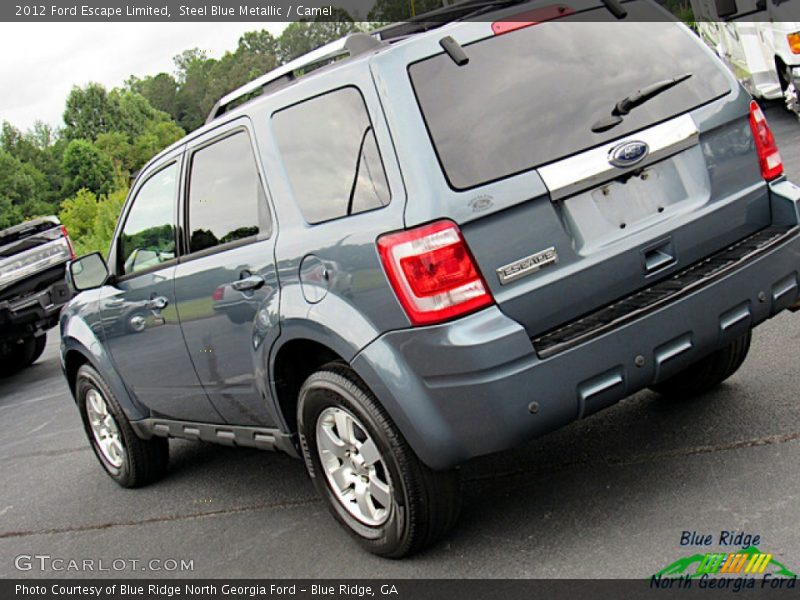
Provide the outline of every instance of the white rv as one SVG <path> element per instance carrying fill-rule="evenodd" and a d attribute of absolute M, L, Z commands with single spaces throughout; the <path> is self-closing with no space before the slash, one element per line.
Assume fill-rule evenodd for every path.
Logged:
<path fill-rule="evenodd" d="M 746 88 L 757 98 L 768 100 L 784 99 L 789 109 L 800 114 L 800 23 L 800 0 L 691 0 L 700 35 L 729 66 Z"/>

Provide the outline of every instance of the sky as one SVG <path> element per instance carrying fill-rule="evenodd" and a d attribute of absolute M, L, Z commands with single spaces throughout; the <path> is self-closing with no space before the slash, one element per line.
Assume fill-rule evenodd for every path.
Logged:
<path fill-rule="evenodd" d="M 23 131 L 31 127 L 37 119 L 61 127 L 65 100 L 74 84 L 81 86 L 89 82 L 99 82 L 109 89 L 120 86 L 132 74 L 140 77 L 174 71 L 173 57 L 184 50 L 196 47 L 207 51 L 211 57 L 219 57 L 227 50 L 234 50 L 242 33 L 263 28 L 278 36 L 288 23 L 259 22 L 255 23 L 107 23 L 0 23 L 0 120 L 7 121 Z"/>

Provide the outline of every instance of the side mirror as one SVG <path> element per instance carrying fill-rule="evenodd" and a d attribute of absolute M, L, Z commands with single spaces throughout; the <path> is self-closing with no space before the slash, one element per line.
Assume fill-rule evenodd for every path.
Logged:
<path fill-rule="evenodd" d="M 108 268 L 103 257 L 100 253 L 95 252 L 79 258 L 71 262 L 68 267 L 70 283 L 76 291 L 82 291 L 97 288 L 103 285 L 108 280 L 109 274 Z"/>
<path fill-rule="evenodd" d="M 735 15 L 738 11 L 736 0 L 714 0 L 718 18 L 723 19 Z"/>

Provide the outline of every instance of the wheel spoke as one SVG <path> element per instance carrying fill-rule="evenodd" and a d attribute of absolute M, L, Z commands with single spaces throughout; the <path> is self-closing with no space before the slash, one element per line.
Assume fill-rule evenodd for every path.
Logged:
<path fill-rule="evenodd" d="M 110 455 L 114 457 L 117 461 L 121 461 L 124 451 L 120 440 L 116 437 L 111 437 L 113 438 L 109 438 L 109 442 L 108 447 Z"/>
<path fill-rule="evenodd" d="M 350 467 L 345 465 L 343 465 L 333 470 L 329 471 L 330 475 L 338 489 L 343 492 L 352 486 L 352 471 Z"/>
<path fill-rule="evenodd" d="M 375 443 L 370 437 L 362 444 L 361 444 L 358 450 L 364 461 L 364 465 L 367 467 L 371 466 L 381 460 L 381 456 Z"/>
<path fill-rule="evenodd" d="M 355 438 L 352 419 L 343 411 L 337 411 L 335 414 L 336 430 L 341 440 L 347 444 L 353 445 L 355 442 Z"/>
<path fill-rule="evenodd" d="M 388 485 L 378 479 L 376 473 L 371 473 L 369 481 L 369 485 L 368 489 L 370 494 L 382 507 L 387 508 L 390 506 L 391 500 L 391 491 Z"/>
<path fill-rule="evenodd" d="M 355 485 L 355 495 L 357 506 L 362 514 L 371 518 L 374 518 L 374 508 L 369 501 L 369 497 L 366 483 L 360 480 L 358 480 Z"/>
<path fill-rule="evenodd" d="M 318 441 L 323 451 L 328 452 L 341 459 L 345 457 L 347 448 L 344 442 L 336 436 L 332 428 L 333 427 L 323 426 L 318 437 Z"/>
<path fill-rule="evenodd" d="M 94 390 L 90 390 L 87 394 L 87 398 L 91 405 L 93 412 L 99 417 L 104 417 L 107 413 L 106 407 L 104 402 L 102 398 L 99 393 Z"/>
<path fill-rule="evenodd" d="M 102 421 L 102 425 L 111 433 L 117 433 L 118 429 L 117 430 L 116 422 L 110 414 L 105 416 L 105 417 Z"/>

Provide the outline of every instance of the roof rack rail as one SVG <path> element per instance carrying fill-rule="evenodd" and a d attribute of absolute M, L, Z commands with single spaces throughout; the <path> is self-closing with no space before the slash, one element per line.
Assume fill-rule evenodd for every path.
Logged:
<path fill-rule="evenodd" d="M 341 56 L 347 55 L 351 57 L 379 48 L 385 44 L 375 37 L 366 33 L 358 32 L 318 48 L 267 73 L 257 78 L 224 96 L 214 104 L 206 120 L 206 125 L 224 113 L 231 104 L 258 91 L 259 95 L 269 89 L 281 86 L 295 79 L 295 72 L 323 62 L 331 61 Z"/>

